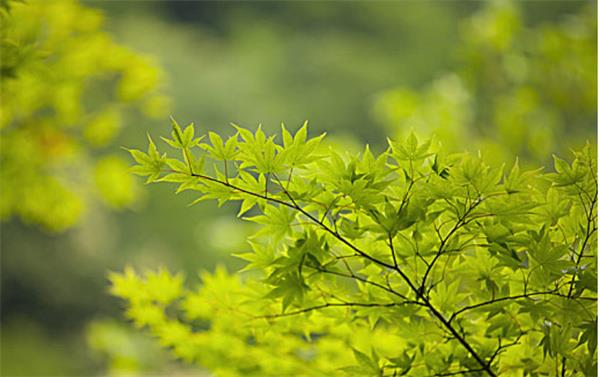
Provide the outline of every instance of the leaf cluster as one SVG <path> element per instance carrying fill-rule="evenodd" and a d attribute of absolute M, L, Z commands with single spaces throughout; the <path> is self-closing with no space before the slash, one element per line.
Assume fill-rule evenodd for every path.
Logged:
<path fill-rule="evenodd" d="M 236 125 L 232 136 L 224 139 L 213 133 L 197 138 L 193 124 L 183 129 L 173 120 L 173 134 L 165 142 L 180 153 L 179 159 L 160 153 L 150 138 L 148 153 L 129 150 L 136 162 L 133 172 L 148 177 L 148 182 L 176 182 L 179 190 L 197 191 L 198 200 L 240 201 L 240 217 L 260 226 L 249 242 L 249 250 L 237 255 L 248 263 L 241 277 L 220 269 L 213 275 L 203 273 L 201 286 L 193 292 L 181 289 L 181 279 L 164 273 L 137 275 L 131 270 L 111 276 L 114 294 L 128 301 L 128 317 L 147 328 L 179 356 L 213 370 L 218 375 L 288 375 L 443 376 L 447 375 L 530 376 L 589 376 L 596 370 L 597 192 L 596 156 L 591 145 L 575 153 L 570 163 L 555 156 L 555 172 L 521 171 L 517 160 L 511 168 L 489 166 L 482 158 L 466 154 L 446 155 L 432 151 L 429 141 L 421 142 L 412 134 L 399 141 L 390 140 L 388 149 L 376 156 L 367 148 L 357 156 L 322 146 L 323 135 L 309 139 L 306 123 L 293 135 L 282 125 L 281 140 L 264 134 L 260 127 L 254 132 Z"/>

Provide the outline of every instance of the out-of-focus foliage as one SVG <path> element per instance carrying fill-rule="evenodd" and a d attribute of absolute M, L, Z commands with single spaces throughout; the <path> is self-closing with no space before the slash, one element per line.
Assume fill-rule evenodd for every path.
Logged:
<path fill-rule="evenodd" d="M 151 342 L 140 334 L 132 334 L 130 330 L 120 323 L 108 320 L 102 321 L 97 320 L 89 324 L 87 332 L 87 341 L 93 351 L 102 356 L 108 356 L 110 361 L 107 371 L 107 375 L 123 375 L 135 373 L 145 369 L 151 371 L 161 364 L 160 353 L 156 350 L 156 345 Z"/>
<path fill-rule="evenodd" d="M 154 11 L 145 3 L 103 2 L 99 4 L 115 13 L 114 29 L 123 41 L 152 54 L 159 55 L 173 85 L 174 110 L 182 119 L 193 119 L 216 130 L 231 121 L 246 124 L 262 123 L 266 130 L 275 131 L 281 121 L 296 124 L 307 118 L 311 119 L 314 129 L 355 138 L 361 146 L 364 140 L 381 143 L 385 133 L 381 127 L 374 127 L 370 114 L 371 96 L 395 84 L 419 85 L 449 63 L 448 55 L 457 39 L 457 19 L 477 6 L 466 3 L 361 1 L 355 2 L 167 2 L 155 3 Z M 422 22 L 428 19 L 436 19 L 435 23 Z M 174 13 L 179 18 L 166 18 Z"/>
<path fill-rule="evenodd" d="M 546 22 L 531 26 L 525 22 L 522 2 L 492 1 L 472 16 L 461 22 L 461 43 L 454 49 L 461 62 L 455 72 L 444 73 L 435 81 L 418 91 L 405 86 L 383 92 L 376 101 L 374 109 L 375 116 L 392 130 L 410 128 L 424 135 L 434 132 L 449 149 L 481 150 L 497 161 L 505 161 L 518 154 L 522 162 L 547 163 L 550 153 L 568 153 L 568 148 L 596 138 L 597 90 L 597 40 L 596 4 L 592 2 L 575 2 L 580 5 L 577 13 L 560 16 L 557 22 Z"/>
<path fill-rule="evenodd" d="M 106 376 L 129 376 L 162 375 L 176 376 L 181 375 L 189 375 L 189 371 L 169 358 L 166 352 L 148 336 L 140 333 L 125 324 L 109 319 L 92 321 L 88 326 L 87 333 L 87 342 L 96 357 L 103 361 L 108 360 L 109 364 L 106 370 Z M 199 377 L 203 375 L 196 369 L 193 374 Z"/>
<path fill-rule="evenodd" d="M 148 117 L 165 116 L 166 99 L 158 92 L 161 81 L 161 72 L 150 58 L 136 53 L 116 43 L 103 31 L 103 15 L 69 0 L 9 2 L 0 9 L 1 60 L 0 75 L 1 92 L 0 119 L 0 179 L 3 183 L 0 201 L 0 218 L 5 220 L 14 216 L 52 231 L 60 231 L 76 223 L 90 202 L 98 198 L 111 208 L 122 208 L 131 205 L 140 195 L 139 188 L 126 172 L 125 164 L 119 155 L 106 148 L 120 131 L 127 109 L 138 108 Z"/>
<path fill-rule="evenodd" d="M 202 285 L 191 290 L 185 287 L 183 275 L 161 270 L 138 274 L 131 268 L 110 275 L 113 294 L 127 301 L 127 315 L 138 327 L 149 328 L 164 347 L 170 348 L 182 359 L 202 365 L 221 376 L 333 376 L 436 376 L 466 374 L 493 376 L 551 375 L 590 376 L 597 370 L 597 156 L 589 143 L 568 162 L 554 155 L 554 172 L 522 171 L 517 161 L 511 168 L 488 166 L 482 158 L 466 154 L 450 155 L 432 150 L 430 141 L 421 142 L 412 134 L 398 142 L 390 140 L 386 151 L 376 156 L 368 147 L 359 155 L 318 147 L 324 136 L 308 139 L 306 124 L 293 136 L 282 126 L 281 140 L 237 126 L 235 135 L 224 139 L 214 132 L 197 138 L 193 124 L 182 130 L 174 120 L 171 138 L 162 138 L 178 154 L 162 153 L 151 138 L 147 152 L 129 150 L 137 163 L 132 172 L 147 177 L 147 182 L 177 182 L 179 191 L 198 192 L 198 200 L 241 201 L 239 216 L 260 226 L 250 240 L 250 250 L 237 255 L 248 262 L 242 279 L 220 268 L 213 274 L 201 273 Z"/>

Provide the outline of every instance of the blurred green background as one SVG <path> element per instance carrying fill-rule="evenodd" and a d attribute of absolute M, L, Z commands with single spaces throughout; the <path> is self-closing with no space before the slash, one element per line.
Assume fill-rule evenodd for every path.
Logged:
<path fill-rule="evenodd" d="M 259 124 L 273 132 L 284 122 L 292 129 L 309 119 L 312 134 L 327 131 L 331 142 L 353 152 L 366 142 L 379 151 L 385 148 L 385 139 L 413 130 L 421 136 L 434 136 L 447 150 L 480 152 L 496 163 L 512 163 L 516 155 L 525 167 L 550 166 L 552 152 L 563 155 L 589 141 L 596 144 L 597 84 L 597 7 L 593 1 L 474 2 L 470 1 L 243 2 L 115 1 L 2 1 L 2 54 L 0 123 L 1 233 L 1 375 L 8 376 L 129 375 L 198 375 L 202 373 L 181 364 L 124 321 L 118 301 L 107 294 L 107 270 L 122 270 L 125 265 L 148 269 L 163 265 L 195 277 L 198 270 L 224 264 L 233 270 L 241 265 L 229 254 L 245 250 L 247 225 L 235 219 L 236 207 L 217 208 L 213 202 L 187 207 L 193 198 L 162 185 L 146 187 L 127 173 L 128 155 L 120 146 L 144 148 L 147 134 L 168 134 L 170 113 L 182 124 L 194 121 L 198 130 L 232 133 L 231 122 L 251 127 Z"/>

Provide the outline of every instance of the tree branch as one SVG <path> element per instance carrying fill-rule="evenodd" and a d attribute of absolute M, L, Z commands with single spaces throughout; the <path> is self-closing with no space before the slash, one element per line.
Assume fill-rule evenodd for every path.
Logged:
<path fill-rule="evenodd" d="M 379 288 L 384 290 L 405 300 L 409 300 L 406 296 L 396 291 L 391 288 L 375 282 L 369 280 L 361 277 L 355 274 L 351 270 L 351 274 L 345 274 L 340 272 L 324 269 L 319 267 L 315 267 L 307 265 L 306 267 L 311 268 L 323 273 L 326 273 L 338 276 L 357 280 L 362 282 Z M 421 302 L 415 301 L 414 304 L 423 305 Z"/>
<path fill-rule="evenodd" d="M 417 299 L 421 299 L 423 303 L 430 311 L 452 334 L 473 357 L 486 373 L 492 377 L 496 377 L 496 375 L 483 359 L 458 331 L 444 317 L 428 300 L 421 289 L 416 287 L 407 275 L 401 269 L 375 258 L 361 250 L 338 233 L 316 218 L 301 207 L 297 203 L 294 199 L 284 187 L 280 185 L 283 191 L 292 203 L 287 202 L 276 198 L 270 197 L 249 191 L 211 177 L 199 174 L 192 174 L 194 176 L 214 182 L 255 197 L 270 201 L 275 202 L 296 210 L 304 215 L 316 224 L 320 225 L 323 229 L 341 242 L 366 259 L 381 266 L 391 269 L 397 272 L 408 285 L 415 294 Z"/>
<path fill-rule="evenodd" d="M 488 365 L 492 366 L 491 365 L 496 357 L 505 349 L 512 346 L 519 344 L 519 342 L 521 338 L 524 334 L 520 334 L 514 342 L 508 344 L 502 345 L 501 339 L 499 339 L 499 345 L 497 349 L 495 351 L 490 358 L 488 362 Z"/>
<path fill-rule="evenodd" d="M 314 311 L 319 310 L 330 307 L 388 307 L 399 306 L 416 303 L 411 301 L 405 301 L 407 302 L 398 303 L 394 302 L 388 303 L 365 303 L 351 302 L 333 303 L 327 302 L 323 304 L 305 308 L 285 313 L 277 314 L 272 314 L 253 317 L 256 319 L 274 319 L 291 316 L 297 315 Z"/>
<path fill-rule="evenodd" d="M 447 243 L 454 234 L 465 224 L 465 220 L 472 210 L 473 210 L 481 203 L 486 199 L 484 198 L 479 199 L 467 209 L 464 214 L 460 217 L 455 225 L 443 239 L 441 242 L 437 252 L 431 263 L 429 263 L 421 282 L 420 288 L 423 292 L 425 290 L 427 277 L 429 275 L 438 259 L 444 254 L 444 248 Z"/>
<path fill-rule="evenodd" d="M 457 316 L 466 311 L 493 304 L 504 301 L 515 300 L 532 297 L 532 296 L 547 295 L 553 295 L 563 297 L 565 296 L 557 293 L 557 289 L 554 290 L 541 292 L 525 293 L 520 295 L 508 296 L 494 299 L 463 307 L 459 310 L 453 313 L 450 318 L 448 322 L 452 322 Z"/>

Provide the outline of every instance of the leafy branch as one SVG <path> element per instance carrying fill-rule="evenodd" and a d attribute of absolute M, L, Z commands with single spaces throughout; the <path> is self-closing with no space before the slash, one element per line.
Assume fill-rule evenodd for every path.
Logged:
<path fill-rule="evenodd" d="M 196 200 L 241 201 L 239 217 L 255 207 L 259 215 L 243 218 L 263 225 L 251 242 L 253 252 L 238 255 L 249 262 L 246 269 L 260 270 L 243 284 L 223 281 L 221 275 L 208 279 L 200 293 L 183 293 L 183 310 L 187 318 L 218 323 L 206 332 L 223 337 L 219 330 L 223 326 L 244 340 L 244 347 L 268 347 L 269 341 L 254 339 L 254 330 L 246 328 L 231 329 L 232 314 L 245 312 L 252 318 L 273 319 L 271 326 L 280 326 L 282 340 L 293 329 L 335 338 L 342 335 L 304 314 L 319 311 L 332 320 L 341 313 L 327 308 L 353 308 L 344 344 L 355 344 L 351 332 L 367 325 L 376 336 L 400 336 L 405 330 L 424 335 L 407 340 L 410 348 L 420 352 L 395 356 L 390 348 L 384 359 L 373 348 L 370 356 L 353 347 L 356 365 L 342 369 L 351 374 L 396 375 L 497 375 L 503 373 L 501 359 L 513 357 L 505 350 L 510 347 L 528 348 L 542 336 L 540 350 L 530 350 L 541 369 L 554 360 L 557 369 L 590 368 L 594 355 L 582 353 L 582 344 L 595 351 L 594 333 L 597 315 L 589 303 L 597 301 L 594 287 L 596 255 L 589 247 L 597 240 L 595 171 L 582 171 L 582 162 L 591 166 L 591 154 L 578 153 L 572 165 L 556 159 L 556 174 L 548 176 L 554 186 L 535 185 L 541 171 L 521 172 L 517 162 L 508 173 L 469 156 L 451 158 L 429 152 L 430 142 L 420 143 L 413 134 L 400 142 L 389 141 L 389 148 L 377 157 L 367 148 L 359 155 L 342 155 L 319 147 L 320 137 L 308 139 L 306 124 L 293 136 L 282 126 L 282 144 L 258 128 L 254 133 L 236 125 L 236 134 L 225 140 L 215 133 L 208 133 L 210 143 L 201 143 L 202 137 L 195 139 L 193 124 L 182 130 L 173 120 L 172 138 L 164 141 L 182 152 L 182 161 L 161 155 L 150 138 L 148 153 L 129 150 L 138 163 L 133 172 L 149 177 L 147 182 L 160 181 L 180 183 L 177 191 L 194 190 L 202 195 Z M 119 281 L 118 295 L 130 299 L 131 316 L 165 338 L 158 317 L 147 317 L 156 300 L 139 300 L 130 286 L 145 287 L 132 279 Z M 570 314 L 573 323 L 561 323 L 563 298 L 577 304 Z M 485 328 L 472 316 L 461 316 L 468 312 L 490 308 Z M 282 304 L 281 313 L 264 313 L 275 301 Z M 191 150 L 198 146 L 205 153 L 198 159 Z M 259 360 L 239 361 L 258 369 Z M 499 345 L 490 352 L 489 344 L 497 338 Z M 583 211 L 572 210 L 578 203 L 587 208 Z M 137 296 L 152 297 L 155 293 L 145 291 Z M 206 159 L 214 163 L 208 169 L 203 166 Z M 237 288 L 219 292 L 220 286 Z M 522 294 L 514 290 L 522 284 Z M 310 345 L 319 348 L 319 340 Z M 520 303 L 516 306 L 496 304 Z M 511 360 L 522 366 L 526 362 Z"/>
<path fill-rule="evenodd" d="M 283 205 L 296 210 L 318 225 L 341 242 L 363 257 L 370 261 L 390 269 L 394 270 L 400 275 L 417 297 L 431 312 L 452 334 L 466 349 L 475 359 L 481 365 L 483 370 L 490 376 L 496 376 L 489 365 L 487 365 L 483 359 L 459 332 L 444 317 L 430 302 L 419 288 L 417 288 L 407 275 L 399 268 L 395 266 L 379 260 L 371 256 L 358 248 L 335 231 L 306 211 L 300 206 L 283 186 L 280 186 L 285 194 L 290 199 L 291 203 L 261 194 L 252 192 L 223 181 L 203 175 L 194 173 L 193 176 L 223 185 L 236 191 Z"/>

